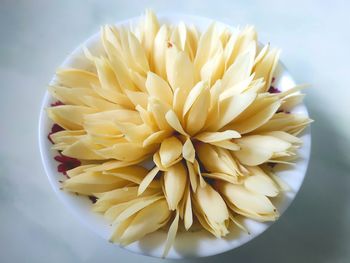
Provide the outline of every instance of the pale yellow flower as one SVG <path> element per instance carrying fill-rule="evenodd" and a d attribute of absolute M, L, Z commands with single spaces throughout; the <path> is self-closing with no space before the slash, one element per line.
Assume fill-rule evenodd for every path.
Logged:
<path fill-rule="evenodd" d="M 286 187 L 268 170 L 267 163 L 290 163 L 296 156 L 297 148 L 303 143 L 296 136 L 311 122 L 307 117 L 282 111 L 289 110 L 302 99 L 302 95 L 296 92 L 300 87 L 281 93 L 268 92 L 279 57 L 279 51 L 268 46 L 259 47 L 254 27 L 232 30 L 213 24 L 201 34 L 194 26 L 160 24 L 152 12 L 148 11 L 136 29 L 106 25 L 101 30 L 102 54 L 93 54 L 85 48 L 86 64 L 91 66 L 89 70 L 67 68 L 58 70 L 56 76 L 56 83 L 49 88 L 52 95 L 65 104 L 47 109 L 49 117 L 66 130 L 51 135 L 54 147 L 64 155 L 79 159 L 83 165 L 68 171 L 69 178 L 62 184 L 65 190 L 85 195 L 95 195 L 98 199 L 92 208 L 96 212 L 103 213 L 113 226 L 112 241 L 127 245 L 165 226 L 170 226 L 165 254 L 174 240 L 179 224 L 183 223 L 187 231 L 197 220 L 203 228 L 217 237 L 225 236 L 229 231 L 229 225 L 233 223 L 241 226 L 235 219 L 236 214 L 261 221 L 276 220 L 278 212 L 269 198 L 280 194 Z"/>

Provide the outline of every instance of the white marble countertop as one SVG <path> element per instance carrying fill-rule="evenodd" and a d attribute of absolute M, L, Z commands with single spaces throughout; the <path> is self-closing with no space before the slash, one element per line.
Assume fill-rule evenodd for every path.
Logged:
<path fill-rule="evenodd" d="M 39 106 L 47 84 L 56 68 L 75 46 L 99 29 L 100 25 L 139 15 L 148 6 L 159 12 L 179 12 L 210 17 L 235 25 L 255 24 L 263 41 L 269 40 L 272 45 L 283 49 L 282 60 L 299 83 L 312 83 L 312 88 L 306 91 L 307 95 L 306 103 L 315 122 L 312 126 L 313 145 L 311 162 L 305 182 L 296 200 L 280 220 L 261 236 L 240 248 L 218 256 L 199 260 L 189 260 L 185 262 L 300 262 L 350 262 L 350 129 L 349 44 L 350 40 L 349 19 L 350 3 L 345 1 L 279 1 L 229 1 L 219 0 L 208 2 L 198 0 L 176 1 L 140 1 L 136 0 L 120 1 L 114 0 L 62 1 L 32 0 L 13 1 L 7 0 L 0 2 L 0 79 L 1 83 L 0 110 L 1 123 L 0 128 L 0 240 L 1 262 L 54 262 L 160 262 L 161 260 L 134 255 L 104 241 L 79 223 L 58 200 L 51 189 L 40 161 L 37 139 L 37 129 Z"/>

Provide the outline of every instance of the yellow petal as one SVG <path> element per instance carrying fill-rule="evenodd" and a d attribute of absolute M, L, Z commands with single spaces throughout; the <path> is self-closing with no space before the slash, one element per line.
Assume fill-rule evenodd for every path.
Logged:
<path fill-rule="evenodd" d="M 120 223 L 127 219 L 146 207 L 163 198 L 162 196 L 155 196 L 151 198 L 142 198 L 138 199 L 139 201 L 132 205 L 128 207 L 117 216 L 114 221 L 113 224 Z"/>
<path fill-rule="evenodd" d="M 166 56 L 166 70 L 167 76 L 169 83 L 173 90 L 177 88 L 184 89 L 182 90 L 189 91 L 193 87 L 194 83 L 194 69 L 193 65 L 188 56 L 186 52 L 178 50 L 175 45 L 168 45 Z"/>
<path fill-rule="evenodd" d="M 235 127 L 233 128 L 242 134 L 248 133 L 255 130 L 267 122 L 275 113 L 278 109 L 280 107 L 281 103 L 280 101 L 276 101 L 265 108 L 259 111 L 254 115 L 241 121 L 238 121 L 233 123 L 228 127 Z"/>
<path fill-rule="evenodd" d="M 142 74 L 146 75 L 149 70 L 149 66 L 146 54 L 145 54 L 144 50 L 135 35 L 129 32 L 128 35 L 128 42 L 131 56 L 133 60 L 137 66 L 135 70 L 141 74 Z"/>
<path fill-rule="evenodd" d="M 203 91 L 208 87 L 208 83 L 204 81 L 200 81 L 192 88 L 187 97 L 184 105 L 183 112 L 183 116 L 185 116 L 187 112 L 191 109 L 192 106 L 198 98 Z"/>
<path fill-rule="evenodd" d="M 116 160 L 104 162 L 104 163 L 96 165 L 93 167 L 87 169 L 87 171 L 92 172 L 102 171 L 106 171 L 118 168 L 125 167 L 142 162 L 144 160 L 140 159 L 132 162 L 127 162 Z"/>
<path fill-rule="evenodd" d="M 153 133 L 146 138 L 143 142 L 143 146 L 145 147 L 149 145 L 155 144 L 159 144 L 160 143 L 166 138 L 170 136 L 170 133 L 166 131 L 160 131 Z"/>
<path fill-rule="evenodd" d="M 108 171 L 104 171 L 103 174 L 105 174 L 112 175 L 125 180 L 130 181 L 137 184 L 140 184 L 142 180 L 147 174 L 147 169 L 141 166 L 134 165 L 132 166 L 124 167 L 113 169 Z"/>
<path fill-rule="evenodd" d="M 270 46 L 270 43 L 269 43 L 265 45 L 259 52 L 255 59 L 255 64 L 258 64 L 265 56 L 269 50 Z"/>
<path fill-rule="evenodd" d="M 156 36 L 159 29 L 159 24 L 158 20 L 156 16 L 152 10 L 146 10 L 145 17 L 143 23 L 144 32 L 143 37 L 143 42 L 147 55 L 148 58 L 151 58 L 154 40 Z"/>
<path fill-rule="evenodd" d="M 204 64 L 218 52 L 218 50 L 222 49 L 222 44 L 219 38 L 219 30 L 216 24 L 212 23 L 205 32 L 201 35 L 199 39 L 198 44 L 196 55 L 194 61 L 195 68 L 196 70 L 196 74 L 198 74 L 197 79 L 199 79 L 199 74 Z"/>
<path fill-rule="evenodd" d="M 82 105 L 83 104 L 100 111 L 107 111 L 112 110 L 121 109 L 125 108 L 125 106 L 116 104 L 117 103 L 110 102 L 102 98 L 98 98 L 94 96 L 81 96 Z"/>
<path fill-rule="evenodd" d="M 70 178 L 85 172 L 86 171 L 90 168 L 95 167 L 95 165 L 94 164 L 91 164 L 87 165 L 81 165 L 75 168 L 71 169 L 67 171 L 67 174 L 69 177 Z"/>
<path fill-rule="evenodd" d="M 135 108 L 136 110 L 139 114 L 139 116 L 143 123 L 147 124 L 150 127 L 154 130 L 158 130 L 158 127 L 152 113 L 148 111 L 144 108 L 139 105 L 138 104 Z"/>
<path fill-rule="evenodd" d="M 269 50 L 265 55 L 255 66 L 254 70 L 256 74 L 255 77 L 256 79 L 262 77 L 263 77 L 266 82 L 264 87 L 263 90 L 264 92 L 267 91 L 270 86 L 273 74 L 278 63 L 279 58 L 280 54 L 280 51 L 276 49 L 272 49 L 274 50 Z"/>
<path fill-rule="evenodd" d="M 118 92 L 122 92 L 122 87 L 119 86 L 119 83 L 117 78 L 108 60 L 104 58 L 96 58 L 95 60 L 95 64 L 98 75 L 99 81 L 100 79 L 101 87 L 102 89 L 107 90 Z"/>
<path fill-rule="evenodd" d="M 153 161 L 156 165 L 161 171 L 166 171 L 169 169 L 165 167 L 164 167 L 161 162 L 160 157 L 159 151 L 158 151 L 154 153 L 153 156 Z"/>
<path fill-rule="evenodd" d="M 241 136 L 237 131 L 231 130 L 226 130 L 222 132 L 203 132 L 195 136 L 195 140 L 196 139 L 206 143 L 216 142 L 223 141 L 236 138 L 240 138 Z"/>
<path fill-rule="evenodd" d="M 147 188 L 151 183 L 160 170 L 156 165 L 144 178 L 141 182 L 138 189 L 138 195 L 142 194 Z"/>
<path fill-rule="evenodd" d="M 257 34 L 253 26 L 248 26 L 239 32 L 234 32 L 232 43 L 228 46 L 230 46 L 226 53 L 226 67 L 228 67 L 233 63 L 234 63 L 238 56 L 241 54 L 245 53 L 252 43 L 256 46 L 257 40 Z"/>
<path fill-rule="evenodd" d="M 96 212 L 104 212 L 110 207 L 117 204 L 130 201 L 130 200 L 134 200 L 137 196 L 137 186 L 132 186 L 134 187 L 125 187 L 116 189 L 106 192 L 99 194 L 98 193 L 98 198 L 97 202 L 93 205 L 93 210 Z M 155 194 L 154 190 L 150 193 Z"/>
<path fill-rule="evenodd" d="M 168 170 L 164 172 L 164 193 L 167 200 L 168 204 L 170 210 L 174 210 L 176 209 L 178 204 L 182 198 L 184 193 L 185 188 L 187 179 L 187 173 L 185 168 L 183 164 L 180 162 L 168 168 Z"/>
<path fill-rule="evenodd" d="M 63 152 L 61 153 L 63 154 L 70 157 L 75 158 L 82 160 L 101 160 L 105 159 L 103 156 L 98 153 L 98 149 L 102 148 L 93 143 L 90 139 L 86 138 L 77 141 L 65 148 Z"/>
<path fill-rule="evenodd" d="M 192 163 L 186 160 L 187 168 L 189 176 L 189 178 L 192 190 L 195 192 L 197 188 L 199 179 L 194 168 Z"/>
<path fill-rule="evenodd" d="M 222 161 L 216 149 L 217 149 L 216 146 L 212 146 L 208 144 L 201 144 L 197 146 L 196 147 L 196 151 L 200 160 L 202 164 L 206 170 L 212 173 L 219 172 L 219 173 L 234 174 L 235 172 L 227 163 Z"/>
<path fill-rule="evenodd" d="M 146 88 L 147 90 L 150 95 L 170 105 L 172 105 L 173 93 L 170 87 L 166 81 L 157 75 L 151 72 L 147 72 Z"/>
<path fill-rule="evenodd" d="M 130 142 L 137 143 L 141 143 L 148 137 L 152 134 L 152 129 L 151 131 L 150 127 L 145 124 L 137 125 L 126 123 L 116 123 L 115 125 L 124 136 L 125 139 Z"/>
<path fill-rule="evenodd" d="M 119 109 L 117 110 L 107 111 L 90 114 L 85 116 L 85 122 L 92 121 L 100 121 L 104 120 L 114 122 L 118 122 L 122 123 L 124 122 L 136 124 L 141 124 L 143 123 L 141 118 L 139 112 L 133 110 Z"/>
<path fill-rule="evenodd" d="M 252 166 L 261 164 L 267 161 L 272 157 L 274 153 L 283 152 L 290 148 L 291 144 L 287 142 L 272 136 L 253 135 L 251 136 L 247 136 L 240 139 L 236 141 L 241 148 L 241 151 L 234 152 L 235 156 L 239 159 L 241 163 Z"/>
<path fill-rule="evenodd" d="M 198 161 L 195 158 L 193 165 L 193 167 L 199 179 L 199 183 L 200 187 L 205 187 L 206 185 L 206 181 L 204 179 L 202 175 L 201 168 Z"/>
<path fill-rule="evenodd" d="M 171 164 L 181 156 L 182 152 L 182 144 L 180 140 L 175 137 L 171 137 L 166 139 L 161 143 L 161 144 L 159 152 L 162 165 L 166 167 L 170 166 Z"/>
<path fill-rule="evenodd" d="M 237 130 L 242 133 L 247 133 L 253 131 L 261 126 L 274 116 L 275 113 L 280 106 L 282 102 L 275 96 L 269 96 L 264 94 L 259 96 L 253 103 L 232 122 L 225 127 L 228 128 L 236 129 L 235 127 L 237 126 Z"/>
<path fill-rule="evenodd" d="M 169 105 L 153 97 L 149 97 L 148 110 L 148 111 L 152 112 L 152 114 L 156 123 L 160 130 L 168 130 L 171 128 L 170 127 L 165 117 L 166 113 L 169 111 L 170 107 Z"/>
<path fill-rule="evenodd" d="M 75 176 L 66 180 L 63 184 L 63 188 L 68 191 L 75 192 L 86 195 L 91 195 L 97 193 L 109 191 L 113 189 L 118 188 L 125 186 L 129 182 L 116 177 L 109 175 L 105 175 L 100 173 L 94 172 L 96 173 L 83 173 Z"/>
<path fill-rule="evenodd" d="M 113 223 L 118 216 L 129 207 L 134 205 L 139 202 L 139 199 L 133 199 L 133 200 L 110 206 L 104 213 L 104 217 L 110 222 Z M 113 227 L 113 224 L 112 225 Z"/>
<path fill-rule="evenodd" d="M 185 202 L 184 219 L 183 217 L 185 228 L 187 230 L 190 228 L 193 223 L 192 202 L 191 204 L 191 194 L 189 186 L 187 187 L 187 191 L 185 195 L 186 199 Z"/>
<path fill-rule="evenodd" d="M 183 157 L 188 161 L 192 162 L 193 164 L 195 157 L 195 150 L 193 146 L 192 142 L 190 138 L 187 138 L 186 141 L 183 146 L 182 153 Z"/>
<path fill-rule="evenodd" d="M 53 96 L 65 104 L 70 104 L 79 105 L 84 104 L 83 100 L 82 99 L 82 94 L 86 95 L 87 96 L 99 96 L 90 88 L 70 88 L 53 85 L 48 88 L 48 90 L 52 95 Z"/>
<path fill-rule="evenodd" d="M 125 90 L 125 93 L 126 95 L 134 106 L 140 105 L 141 107 L 146 108 L 147 108 L 148 102 L 148 96 L 146 93 L 137 91 Z"/>
<path fill-rule="evenodd" d="M 221 46 L 219 44 L 219 48 L 216 52 L 202 67 L 200 71 L 200 74 L 201 80 L 207 81 L 210 85 L 214 84 L 216 80 L 217 80 L 222 77 L 224 70 L 224 63 L 223 50 Z"/>
<path fill-rule="evenodd" d="M 245 188 L 255 193 L 261 194 L 267 196 L 273 197 L 278 195 L 279 191 L 276 185 L 273 180 L 260 169 L 261 168 L 255 167 L 248 168 L 252 174 L 252 175 L 248 176 L 244 181 L 244 184 Z"/>
<path fill-rule="evenodd" d="M 202 173 L 203 176 L 209 178 L 211 178 L 217 180 L 222 180 L 231 183 L 237 183 L 238 181 L 238 180 L 237 176 L 225 174 L 223 173 Z"/>
<path fill-rule="evenodd" d="M 160 28 L 155 38 L 153 48 L 153 55 L 152 64 L 154 68 L 154 72 L 158 75 L 162 77 L 164 79 L 166 79 L 167 75 L 166 74 L 166 68 L 165 63 L 166 59 L 166 52 L 168 43 L 169 31 L 167 25 L 163 24 Z"/>
<path fill-rule="evenodd" d="M 199 208 L 204 217 L 208 224 L 211 228 L 211 233 L 218 237 L 225 236 L 228 232 L 226 225 L 229 218 L 228 210 L 224 201 L 221 197 L 219 193 L 214 190 L 208 183 L 205 187 L 201 187 L 197 188 L 197 192 L 193 194 Z"/>
<path fill-rule="evenodd" d="M 251 73 L 254 62 L 255 54 L 255 43 L 253 42 L 251 43 L 250 43 L 248 48 L 246 52 L 239 55 L 235 61 L 227 70 L 224 75 L 222 79 L 222 85 L 224 89 L 226 89 L 232 87 L 245 80 L 248 79 Z"/>
<path fill-rule="evenodd" d="M 151 233 L 162 227 L 168 221 L 170 214 L 169 210 L 167 208 L 166 200 L 162 199 L 157 201 L 138 212 L 120 236 L 120 244 L 124 246 L 129 244 L 137 240 L 139 240 L 144 236 L 149 233 Z"/>
<path fill-rule="evenodd" d="M 253 72 L 252 75 L 249 77 L 237 83 L 232 86 L 224 88 L 226 87 L 222 86 L 221 88 L 222 92 L 219 97 L 221 101 L 225 99 L 235 95 L 240 94 L 249 89 L 251 90 L 252 88 L 251 86 L 257 85 L 253 80 L 255 74 Z"/>
<path fill-rule="evenodd" d="M 167 255 L 169 251 L 175 240 L 176 234 L 178 229 L 179 217 L 179 212 L 177 211 L 174 219 L 169 228 L 167 238 L 165 243 L 165 247 L 163 253 L 162 258 L 165 258 Z"/>
<path fill-rule="evenodd" d="M 91 88 L 93 84 L 94 85 L 99 85 L 99 80 L 96 74 L 84 70 L 78 69 L 60 69 L 56 71 L 57 82 L 61 85 L 61 86 L 73 88 Z"/>
<path fill-rule="evenodd" d="M 218 187 L 221 193 L 225 196 L 226 200 L 234 205 L 243 211 L 250 212 L 258 214 L 275 214 L 276 209 L 269 199 L 265 196 L 261 194 L 257 194 L 250 191 L 244 188 L 244 186 L 221 182 L 220 181 Z"/>
<path fill-rule="evenodd" d="M 133 161 L 141 158 L 151 153 L 153 149 L 152 146 L 144 147 L 141 146 L 133 143 L 127 142 L 123 143 L 119 143 L 111 147 L 98 150 L 98 154 L 99 154 L 106 158 L 111 158 L 123 161 Z"/>
<path fill-rule="evenodd" d="M 265 135 L 272 136 L 290 143 L 295 144 L 302 144 L 302 140 L 299 138 L 288 133 L 281 131 L 273 131 L 269 132 L 266 132 L 260 135 Z"/>
<path fill-rule="evenodd" d="M 281 108 L 283 108 L 284 111 L 290 111 L 296 106 L 302 103 L 303 100 L 305 96 L 305 94 L 293 94 L 289 96 L 288 96 L 282 100 L 284 101 Z"/>
<path fill-rule="evenodd" d="M 249 92 L 249 91 L 244 93 L 230 97 L 226 99 L 225 99 L 219 103 L 219 120 L 213 125 L 212 129 L 213 129 L 217 130 L 221 128 L 232 121 L 250 105 L 255 99 L 257 95 L 255 92 Z"/>
<path fill-rule="evenodd" d="M 308 124 L 312 122 L 307 116 L 299 114 L 293 114 L 281 113 L 283 112 L 275 114 L 268 122 L 267 122 L 256 130 L 255 131 L 256 133 L 274 131 L 284 131 L 290 133 L 294 135 L 293 132 L 295 129 L 299 130 L 297 129 L 303 130 Z"/>
<path fill-rule="evenodd" d="M 225 140 L 223 141 L 211 142 L 210 144 L 226 149 L 233 151 L 237 151 L 240 150 L 240 146 L 237 144 L 229 140 Z"/>
<path fill-rule="evenodd" d="M 178 132 L 183 135 L 188 136 L 188 135 L 184 130 L 179 120 L 177 115 L 176 114 L 173 110 L 169 110 L 166 114 L 165 119 L 166 117 L 166 120 L 171 127 Z"/>
<path fill-rule="evenodd" d="M 291 147 L 291 144 L 285 141 L 272 136 L 254 135 L 250 135 L 252 136 L 246 136 L 236 140 L 238 144 L 253 148 L 258 148 L 267 149 L 273 152 L 279 152 L 284 151 Z"/>
<path fill-rule="evenodd" d="M 56 123 L 60 125 L 62 127 L 66 129 L 73 130 L 81 130 L 83 124 L 84 116 L 88 114 L 94 113 L 97 111 L 96 110 L 85 106 L 61 105 L 63 106 L 59 106 L 48 108 L 47 111 L 48 116 Z"/>
<path fill-rule="evenodd" d="M 188 113 L 186 117 L 186 131 L 190 134 L 192 135 L 196 133 L 202 129 L 205 124 L 210 104 L 210 92 L 208 87 L 203 90 L 194 103 Z"/>

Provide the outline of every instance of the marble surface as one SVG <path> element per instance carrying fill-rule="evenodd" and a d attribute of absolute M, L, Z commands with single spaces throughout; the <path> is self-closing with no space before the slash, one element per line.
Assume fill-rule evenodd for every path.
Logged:
<path fill-rule="evenodd" d="M 232 24 L 255 24 L 263 42 L 270 41 L 272 45 L 283 49 L 282 60 L 299 83 L 312 83 L 312 88 L 306 91 L 307 95 L 306 103 L 315 122 L 312 126 L 313 144 L 311 161 L 305 182 L 294 203 L 278 222 L 261 236 L 240 248 L 224 254 L 199 260 L 184 260 L 184 262 L 322 262 L 350 262 L 350 151 L 350 94 L 348 78 L 350 33 L 348 12 L 350 4 L 345 1 L 256 1 L 228 1 L 218 0 L 209 2 L 197 0 L 177 1 L 106 1 L 69 1 L 25 0 L 19 1 L 1 0 L 0 5 L 0 92 L 0 139 L 0 240 L 1 262 L 66 262 L 161 262 L 161 260 L 132 254 L 104 241 L 79 223 L 60 202 L 54 194 L 44 173 L 38 152 L 37 129 L 39 106 L 47 85 L 55 69 L 75 46 L 99 29 L 99 25 L 139 15 L 148 6 L 159 12 L 177 12 L 206 16 Z"/>

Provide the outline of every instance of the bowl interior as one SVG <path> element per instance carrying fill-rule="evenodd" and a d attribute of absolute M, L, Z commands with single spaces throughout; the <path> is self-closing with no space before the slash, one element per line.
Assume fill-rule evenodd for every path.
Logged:
<path fill-rule="evenodd" d="M 58 152 L 51 149 L 52 144 L 47 138 L 53 124 L 51 120 L 47 117 L 45 110 L 54 100 L 48 92 L 45 93 L 41 108 L 39 126 L 39 140 L 41 156 L 45 170 L 52 187 L 60 199 L 73 214 L 84 224 L 104 239 L 108 240 L 111 230 L 109 225 L 102 215 L 97 214 L 91 211 L 92 203 L 88 198 L 69 193 L 61 190 L 59 181 L 65 178 L 61 174 L 57 172 L 57 163 L 54 159 Z M 173 247 L 168 254 L 168 258 L 204 257 L 224 252 L 235 248 L 249 241 L 259 235 L 269 227 L 272 223 L 263 223 L 248 219 L 244 219 L 242 223 L 251 231 L 249 235 L 240 231 L 233 229 L 227 237 L 220 239 L 216 239 L 206 232 L 201 230 L 192 232 L 179 232 Z M 309 160 L 311 135 L 308 128 L 301 137 L 304 143 L 299 152 L 300 157 L 292 168 L 280 170 L 276 174 L 291 187 L 291 191 L 284 193 L 281 198 L 272 200 L 282 215 L 293 200 L 300 188 L 304 178 Z M 163 247 L 166 237 L 166 233 L 162 231 L 158 231 L 148 235 L 141 240 L 125 247 L 125 249 L 138 253 L 156 257 L 161 257 L 163 251 Z M 97 33 L 91 37 L 69 55 L 60 67 L 79 68 L 89 70 L 92 65 L 88 63 L 83 54 L 82 46 L 86 46 L 93 54 L 101 54 L 102 50 L 99 41 L 99 34 Z M 175 24 L 183 20 L 186 24 L 194 24 L 201 30 L 205 29 L 212 21 L 206 18 L 182 15 L 166 15 L 158 17 L 161 23 L 170 23 Z M 275 73 L 275 85 L 281 90 L 288 90 L 296 84 L 282 64 L 279 64 Z M 302 104 L 296 107 L 293 112 L 302 114 L 308 116 L 307 108 Z M 138 17 L 118 23 L 118 25 L 132 25 L 138 22 Z M 218 23 L 220 25 L 229 27 L 230 26 Z"/>

